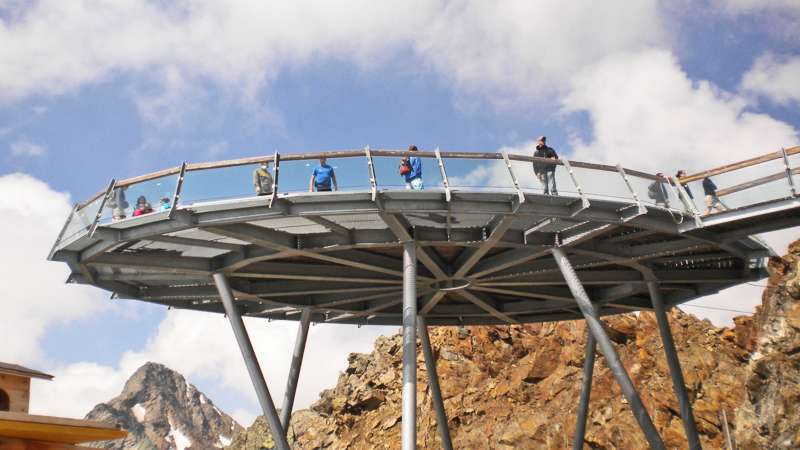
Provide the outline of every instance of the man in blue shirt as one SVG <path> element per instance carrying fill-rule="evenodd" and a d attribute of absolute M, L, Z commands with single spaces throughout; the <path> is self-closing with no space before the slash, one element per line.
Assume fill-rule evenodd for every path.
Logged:
<path fill-rule="evenodd" d="M 410 167 L 410 171 L 404 174 L 406 185 L 406 189 L 423 190 L 424 188 L 422 180 L 422 167 L 421 160 L 419 157 L 407 155 L 405 163 L 407 163 Z M 412 145 L 408 147 L 409 152 L 414 152 L 419 151 L 415 145 Z"/>
<path fill-rule="evenodd" d="M 333 190 L 338 190 L 338 183 L 337 183 L 333 167 L 326 164 L 326 157 L 322 156 L 319 160 L 319 166 L 315 168 L 310 179 L 309 188 L 309 192 L 313 192 L 315 187 L 317 192 L 332 191 L 331 187 L 333 186 Z"/>

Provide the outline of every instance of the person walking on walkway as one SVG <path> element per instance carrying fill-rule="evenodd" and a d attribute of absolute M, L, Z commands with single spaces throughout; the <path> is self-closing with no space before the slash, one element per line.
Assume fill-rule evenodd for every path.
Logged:
<path fill-rule="evenodd" d="M 533 170 L 539 181 L 542 185 L 545 195 L 558 195 L 556 184 L 555 175 L 556 165 L 539 162 L 533 162 Z M 537 145 L 533 155 L 534 157 L 557 160 L 558 156 L 554 149 L 546 145 L 546 136 L 540 136 L 537 140 Z"/>
<path fill-rule="evenodd" d="M 309 192 L 313 192 L 315 187 L 317 192 L 328 192 L 334 190 L 334 191 L 338 190 L 338 185 L 333 167 L 327 164 L 327 158 L 323 156 L 319 158 L 319 165 L 314 170 L 310 179 L 309 186 Z"/>
<path fill-rule="evenodd" d="M 422 178 L 422 168 L 421 157 L 413 156 L 413 152 L 417 152 L 418 148 L 414 145 L 410 145 L 408 149 L 409 153 L 401 160 L 400 174 L 404 177 L 406 184 L 406 189 L 420 190 L 424 189 Z"/>
<path fill-rule="evenodd" d="M 273 178 L 269 171 L 269 161 L 265 161 L 261 163 L 260 167 L 254 170 L 253 175 L 253 182 L 256 194 L 259 196 L 272 194 L 273 190 Z"/>
<path fill-rule="evenodd" d="M 720 212 L 727 210 L 727 208 L 722 203 L 717 194 L 717 187 L 713 181 L 708 177 L 703 179 L 702 184 L 704 192 L 706 206 L 705 215 L 710 215 L 713 208 Z"/>

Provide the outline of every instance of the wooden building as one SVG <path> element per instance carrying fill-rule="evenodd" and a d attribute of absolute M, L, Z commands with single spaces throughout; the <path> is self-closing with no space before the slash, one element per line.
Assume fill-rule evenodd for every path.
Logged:
<path fill-rule="evenodd" d="M 0 362 L 0 450 L 60 450 L 83 449 L 76 444 L 97 441 L 124 438 L 128 433 L 113 425 L 93 421 L 62 418 L 29 414 L 31 378 L 52 380 L 54 376 L 14 364 Z"/>

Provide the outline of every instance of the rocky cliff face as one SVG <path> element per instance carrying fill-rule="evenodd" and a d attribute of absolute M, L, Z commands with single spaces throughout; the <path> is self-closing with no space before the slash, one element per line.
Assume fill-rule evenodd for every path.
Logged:
<path fill-rule="evenodd" d="M 160 364 L 148 363 L 137 370 L 126 383 L 121 394 L 108 402 L 99 404 L 85 417 L 89 419 L 118 424 L 130 433 L 125 440 L 94 444 L 98 447 L 112 449 L 174 449 L 178 450 L 220 448 L 230 444 L 232 436 L 241 430 L 241 426 L 230 417 L 216 408 L 208 398 L 185 380 L 180 374 Z"/>
<path fill-rule="evenodd" d="M 770 260 L 770 276 L 768 286 L 763 296 L 762 305 L 756 313 L 753 320 L 757 331 L 754 351 L 748 364 L 745 377 L 746 397 L 735 417 L 737 442 L 740 449 L 763 449 L 800 448 L 800 240 L 791 245 L 788 257 Z"/>

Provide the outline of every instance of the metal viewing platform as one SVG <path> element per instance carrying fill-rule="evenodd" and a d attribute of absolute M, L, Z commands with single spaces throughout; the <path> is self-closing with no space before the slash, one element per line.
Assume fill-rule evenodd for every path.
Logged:
<path fill-rule="evenodd" d="M 140 300 L 176 308 L 225 313 L 229 315 L 272 430 L 282 429 L 240 319 L 242 315 L 301 322 L 298 343 L 283 411 L 290 411 L 309 322 L 403 325 L 407 352 L 403 379 L 413 378 L 414 335 L 419 326 L 427 363 L 431 358 L 425 325 L 484 325 L 587 319 L 593 339 L 600 344 L 653 449 L 664 447 L 600 324 L 598 316 L 654 309 L 661 325 L 668 357 L 674 352 L 664 309 L 765 275 L 763 261 L 772 251 L 753 234 L 800 225 L 800 201 L 794 178 L 800 171 L 800 147 L 794 147 L 674 180 L 623 167 L 575 161 L 542 159 L 520 154 L 424 151 L 412 153 L 422 159 L 425 190 L 406 190 L 397 163 L 408 151 L 372 149 L 274 155 L 209 163 L 193 163 L 126 180 L 110 182 L 106 189 L 73 209 L 49 257 L 69 264 L 71 282 L 89 284 L 111 291 L 115 297 Z M 333 192 L 309 192 L 309 179 L 319 157 L 326 157 L 335 171 L 339 189 Z M 415 386 L 404 384 L 403 448 L 414 448 L 412 439 Z M 713 214 L 707 214 L 701 181 L 708 176 L 715 181 L 722 206 Z M 531 165 L 554 169 L 558 195 L 544 195 Z M 273 187 L 268 195 L 254 195 L 253 172 L 266 160 Z M 700 448 L 684 391 L 678 392 L 691 448 Z M 154 205 L 154 211 L 134 216 L 134 202 L 142 196 Z M 449 437 L 444 427 L 441 435 L 446 449 Z M 674 355 L 673 376 L 681 373 Z M 163 210 L 155 203 L 165 198 Z"/>

